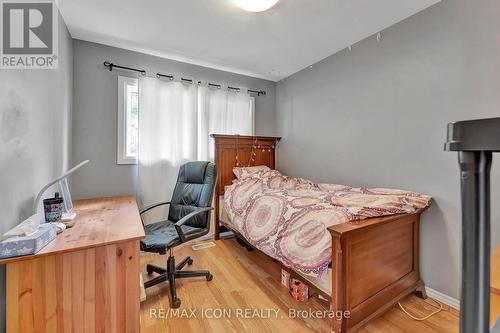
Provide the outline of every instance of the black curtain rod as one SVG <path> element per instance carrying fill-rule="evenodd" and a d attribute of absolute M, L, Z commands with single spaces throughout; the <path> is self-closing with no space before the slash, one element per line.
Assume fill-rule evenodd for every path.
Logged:
<path fill-rule="evenodd" d="M 157 73 L 156 76 L 158 78 L 168 78 L 169 80 L 173 80 L 174 78 L 174 76 L 172 75 L 168 75 Z"/>
<path fill-rule="evenodd" d="M 251 93 L 257 94 L 258 96 L 263 95 L 265 96 L 266 95 L 266 91 L 259 91 L 248 89 L 247 91 Z"/>
<path fill-rule="evenodd" d="M 169 80 L 173 80 L 174 78 L 174 76 L 173 75 L 169 75 L 158 73 L 156 75 L 157 78 L 168 78 Z M 180 78 L 180 80 L 184 82 L 193 83 L 193 81 L 192 79 Z"/>
<path fill-rule="evenodd" d="M 113 68 L 118 68 L 122 69 L 129 70 L 141 73 L 143 75 L 147 74 L 145 70 L 136 69 L 134 68 L 117 65 L 116 64 L 105 61 L 104 64 L 105 67 L 109 69 L 110 72 L 111 70 L 112 72 Z"/>
<path fill-rule="evenodd" d="M 252 93 L 256 94 L 260 96 L 261 95 L 266 95 L 266 92 L 264 91 L 260 91 L 248 89 L 247 91 L 251 93 Z M 208 83 L 207 85 L 211 87 L 214 87 L 220 89 L 222 86 L 220 84 Z M 240 91 L 240 88 L 237 88 L 228 86 L 228 89 L 231 89 Z M 201 84 L 201 81 L 197 82 L 200 84 Z"/>
<path fill-rule="evenodd" d="M 123 69 L 128 70 L 134 71 L 139 73 L 142 75 L 146 75 L 146 71 L 144 70 L 123 66 L 117 65 L 111 62 L 105 61 L 103 65 L 111 71 L 115 68 Z M 258 91 L 249 89 L 247 91 L 250 93 L 256 94 L 259 96 L 263 95 L 264 96 L 266 95 L 266 91 L 262 90 Z M 168 78 L 169 80 L 173 80 L 175 76 L 158 73 L 156 75 L 157 78 Z M 222 86 L 219 84 L 212 83 L 208 83 L 208 86 L 213 87 L 220 89 Z M 193 83 L 193 80 L 180 77 L 180 81 Z M 228 86 L 227 88 L 231 90 L 239 91 L 242 89 L 240 88 Z M 201 84 L 201 81 L 198 81 L 198 84 Z"/>

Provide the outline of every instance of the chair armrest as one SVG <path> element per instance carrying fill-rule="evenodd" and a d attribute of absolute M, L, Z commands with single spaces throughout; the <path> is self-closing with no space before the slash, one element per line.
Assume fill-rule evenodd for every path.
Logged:
<path fill-rule="evenodd" d="M 172 202 L 158 202 L 160 203 L 155 203 L 145 207 L 139 211 L 140 215 L 141 215 L 146 212 L 154 208 L 164 205 L 170 204 Z"/>
<path fill-rule="evenodd" d="M 190 213 L 182 218 L 174 224 L 174 226 L 178 234 L 181 241 L 181 242 L 185 242 L 186 238 L 181 228 L 181 226 L 194 217 L 202 213 L 210 211 L 214 209 L 213 207 L 204 207 Z"/>

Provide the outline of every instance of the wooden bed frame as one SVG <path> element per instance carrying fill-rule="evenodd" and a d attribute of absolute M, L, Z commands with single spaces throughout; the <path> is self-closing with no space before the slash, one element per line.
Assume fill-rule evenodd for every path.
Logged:
<path fill-rule="evenodd" d="M 333 319 L 331 325 L 333 331 L 337 333 L 355 332 L 372 319 L 382 314 L 412 292 L 423 298 L 427 298 L 425 288 L 419 273 L 419 226 L 422 210 L 414 213 L 395 215 L 339 224 L 328 228 L 332 237 L 332 281 L 331 310 L 335 313 L 346 312 L 350 314 L 341 319 Z M 219 197 L 224 194 L 225 186 L 230 185 L 235 177 L 232 170 L 239 160 L 239 166 L 265 165 L 275 169 L 275 148 L 280 138 L 275 137 L 218 135 L 211 135 L 215 141 L 215 162 L 218 168 L 218 176 L 216 186 L 215 215 L 215 238 L 219 240 L 224 224 L 219 218 Z"/>

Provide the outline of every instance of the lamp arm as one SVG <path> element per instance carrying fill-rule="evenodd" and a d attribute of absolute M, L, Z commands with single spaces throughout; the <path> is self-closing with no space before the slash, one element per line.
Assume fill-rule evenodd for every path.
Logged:
<path fill-rule="evenodd" d="M 43 187 L 39 192 L 34 202 L 33 211 L 32 213 L 35 214 L 37 213 L 37 208 L 41 198 L 45 191 L 53 185 L 61 180 L 65 178 L 89 162 L 89 160 L 85 160 L 63 174 Z"/>

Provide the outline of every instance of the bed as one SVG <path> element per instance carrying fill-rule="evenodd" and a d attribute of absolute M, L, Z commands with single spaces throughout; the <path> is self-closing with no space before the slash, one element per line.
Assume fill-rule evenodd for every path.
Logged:
<path fill-rule="evenodd" d="M 380 213 L 375 210 L 354 210 L 344 219 L 353 221 L 343 222 L 344 215 L 339 215 L 335 223 L 327 226 L 328 247 L 323 246 L 319 252 L 327 250 L 328 254 L 308 266 L 296 264 L 285 255 L 271 251 L 264 240 L 252 236 L 259 235 L 260 230 L 253 234 L 237 220 L 239 207 L 227 202 L 236 198 L 244 203 L 246 190 L 235 193 L 236 189 L 251 185 L 246 184 L 247 180 L 236 179 L 233 169 L 251 173 L 261 168 L 263 173 L 254 177 L 252 181 L 269 184 L 263 196 L 278 198 L 291 195 L 289 190 L 309 190 L 321 195 L 322 205 L 331 206 L 340 204 L 335 200 L 343 200 L 343 197 L 352 197 L 352 189 L 324 188 L 312 182 L 284 176 L 275 171 L 275 153 L 280 137 L 213 135 L 215 143 L 215 161 L 218 167 L 218 177 L 216 186 L 215 217 L 216 215 L 215 238 L 219 239 L 221 234 L 225 229 L 229 229 L 252 246 L 282 263 L 291 274 L 307 280 L 310 287 L 328 299 L 333 313 L 345 313 L 349 314 L 331 320 L 332 330 L 339 333 L 356 331 L 373 318 L 383 313 L 412 292 L 425 299 L 425 288 L 419 273 L 419 229 L 420 217 L 430 201 L 424 204 L 408 213 L 376 217 L 369 217 L 378 214 L 388 214 L 393 211 Z M 354 189 L 354 197 L 365 194 L 364 189 Z M 255 209 L 240 214 L 267 214 Z M 285 224 L 293 218 L 289 216 L 280 220 Z M 297 208 L 297 216 L 306 208 Z M 285 183 L 291 178 L 295 182 L 291 185 Z M 294 238 L 300 237 L 301 233 L 295 233 Z M 282 176 L 281 180 L 276 182 L 275 178 Z M 325 286 L 325 278 L 329 287 Z M 222 201 L 225 194 L 226 202 Z M 247 167 L 259 166 L 253 169 Z"/>

